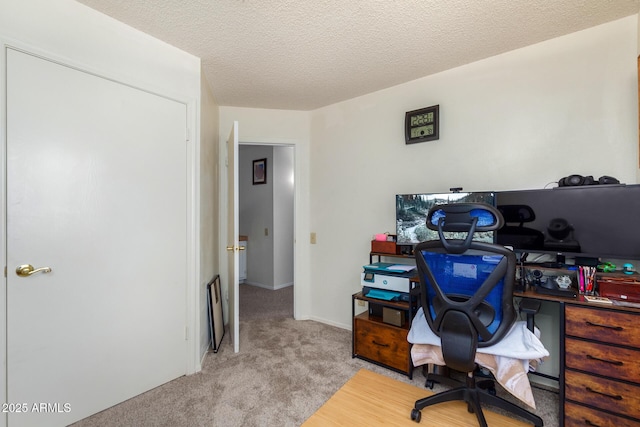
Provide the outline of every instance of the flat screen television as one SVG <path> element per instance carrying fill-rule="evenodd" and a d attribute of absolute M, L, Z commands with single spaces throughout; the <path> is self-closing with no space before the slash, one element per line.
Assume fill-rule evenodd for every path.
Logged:
<path fill-rule="evenodd" d="M 475 203 L 480 202 L 495 206 L 495 192 L 460 192 L 459 193 L 413 194 L 396 195 L 396 224 L 397 244 L 413 245 L 428 240 L 438 240 L 438 231 L 429 230 L 426 226 L 426 216 L 430 208 L 436 205 L 455 203 Z M 494 232 L 482 232 L 475 235 L 473 240 L 489 242 L 494 242 Z M 446 238 L 464 238 L 464 236 L 456 236 L 450 233 Z"/>
<path fill-rule="evenodd" d="M 496 192 L 496 205 L 505 218 L 506 226 L 496 232 L 496 243 L 511 246 L 518 252 L 541 253 L 609 259 L 640 260 L 640 185 L 622 185 L 596 185 L 533 190 L 507 191 Z"/>

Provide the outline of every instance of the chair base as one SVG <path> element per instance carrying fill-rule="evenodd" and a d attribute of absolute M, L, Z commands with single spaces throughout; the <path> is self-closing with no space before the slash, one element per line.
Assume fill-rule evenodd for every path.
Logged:
<path fill-rule="evenodd" d="M 450 375 L 452 370 L 445 366 L 437 366 L 436 364 L 434 373 L 427 373 L 426 369 L 423 368 L 423 373 L 426 377 L 425 386 L 426 388 L 433 389 L 436 383 L 444 385 L 452 388 L 456 388 L 464 385 L 464 382 L 454 378 Z M 496 396 L 496 391 L 495 384 L 492 375 L 487 376 L 481 375 L 479 370 L 477 367 L 475 377 L 475 383 L 476 387 L 485 390 L 490 394 Z M 477 379 L 479 375 L 481 379 Z"/>
<path fill-rule="evenodd" d="M 543 427 L 543 420 L 538 416 L 524 409 L 517 405 L 475 386 L 475 378 L 469 377 L 467 386 L 459 387 L 417 400 L 411 414 L 411 419 L 419 423 L 421 419 L 421 409 L 436 404 L 451 401 L 465 401 L 468 406 L 468 411 L 476 415 L 480 427 L 488 427 L 480 404 L 490 405 L 507 411 L 531 423 L 537 427 Z"/>

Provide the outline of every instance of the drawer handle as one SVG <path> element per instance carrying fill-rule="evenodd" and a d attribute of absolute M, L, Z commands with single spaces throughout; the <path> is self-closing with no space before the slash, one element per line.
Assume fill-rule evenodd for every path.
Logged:
<path fill-rule="evenodd" d="M 587 419 L 585 419 L 585 424 L 589 426 L 597 427 L 601 427 L 600 426 L 599 424 L 596 424 Z"/>
<path fill-rule="evenodd" d="M 617 366 L 623 366 L 623 362 L 621 361 L 615 361 L 598 358 L 587 354 L 586 356 L 588 359 L 602 362 L 610 364 Z"/>
<path fill-rule="evenodd" d="M 586 321 L 586 324 L 590 326 L 600 327 L 610 329 L 617 331 L 623 331 L 624 329 L 623 327 L 617 326 L 613 326 L 596 323 L 590 322 L 591 321 Z"/>
<path fill-rule="evenodd" d="M 594 390 L 589 387 L 586 387 L 586 390 L 589 392 L 603 396 L 619 401 L 623 399 L 623 397 L 619 395 L 611 395 L 601 392 Z"/>
<path fill-rule="evenodd" d="M 382 347 L 390 347 L 390 345 L 388 344 L 383 344 L 379 343 L 374 340 L 371 342 L 376 345 Z"/>

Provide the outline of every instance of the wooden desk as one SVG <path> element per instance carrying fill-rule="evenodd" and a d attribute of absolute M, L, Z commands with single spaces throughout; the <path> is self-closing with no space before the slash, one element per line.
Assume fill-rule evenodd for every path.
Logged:
<path fill-rule="evenodd" d="M 618 310 L 630 312 L 640 313 L 640 308 L 616 306 L 594 303 L 587 302 L 581 294 L 576 298 L 568 298 L 544 294 L 538 293 L 532 290 L 528 290 L 523 292 L 514 292 L 514 297 L 519 297 L 537 299 L 543 301 L 547 301 L 561 303 L 566 303 L 574 305 L 582 305 L 590 307 L 606 307 Z"/>
<path fill-rule="evenodd" d="M 635 308 L 587 302 L 580 294 L 577 298 L 562 298 L 528 291 L 515 294 L 515 296 L 560 303 L 560 365 L 559 386 L 560 410 L 559 419 L 560 425 L 635 426 L 640 425 L 640 309 Z"/>
<path fill-rule="evenodd" d="M 478 423 L 475 414 L 469 413 L 465 402 L 447 402 L 428 407 L 422 410 L 422 420 L 419 425 L 410 419 L 410 414 L 416 400 L 433 393 L 425 389 L 413 386 L 367 370 L 361 369 L 314 414 L 304 423 L 303 427 L 347 426 L 354 427 L 390 426 L 425 427 L 429 426 L 466 427 L 477 427 Z M 484 410 L 487 423 L 492 427 L 512 427 L 529 426 L 519 420 Z"/>

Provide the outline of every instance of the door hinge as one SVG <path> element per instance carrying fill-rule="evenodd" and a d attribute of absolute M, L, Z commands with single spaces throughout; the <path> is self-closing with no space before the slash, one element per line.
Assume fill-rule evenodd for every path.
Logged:
<path fill-rule="evenodd" d="M 7 266 L 5 266 L 4 269 L 4 276 L 6 279 L 7 275 Z"/>

